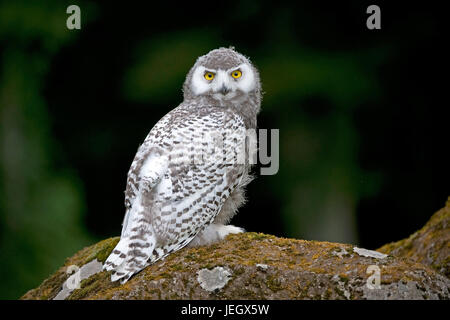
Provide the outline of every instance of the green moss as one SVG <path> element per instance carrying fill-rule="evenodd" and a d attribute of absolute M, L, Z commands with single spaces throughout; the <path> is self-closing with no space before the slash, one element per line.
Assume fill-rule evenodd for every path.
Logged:
<path fill-rule="evenodd" d="M 182 277 L 181 280 L 183 283 L 184 287 L 188 287 L 189 283 L 190 285 L 190 280 L 186 277 Z"/>
<path fill-rule="evenodd" d="M 83 263 L 83 265 L 95 259 L 96 259 L 101 262 L 104 263 L 119 241 L 121 239 L 118 237 L 113 237 L 115 238 L 110 238 L 102 241 L 93 246 L 90 253 Z"/>
<path fill-rule="evenodd" d="M 330 299 L 332 292 L 332 291 L 329 287 L 325 292 L 324 296 L 323 294 L 323 299 L 327 300 Z"/>
<path fill-rule="evenodd" d="M 239 246 L 239 250 L 244 251 L 246 251 L 252 249 L 253 247 L 250 242 L 241 242 L 243 243 Z"/>
<path fill-rule="evenodd" d="M 171 293 L 168 297 L 169 300 L 180 300 L 181 298 L 181 296 L 174 292 L 175 293 Z"/>
<path fill-rule="evenodd" d="M 248 232 L 250 233 L 246 233 L 246 235 L 247 239 L 252 240 L 261 240 L 270 239 L 272 236 L 260 233 Z"/>
<path fill-rule="evenodd" d="M 195 291 L 193 286 L 191 286 L 189 292 L 189 299 L 192 300 L 194 295 Z"/>
<path fill-rule="evenodd" d="M 159 289 L 153 288 L 152 289 L 148 289 L 148 293 L 152 295 L 158 295 L 159 298 L 161 295 L 161 293 Z"/>
<path fill-rule="evenodd" d="M 238 268 L 234 268 L 233 271 L 233 275 L 238 276 L 244 273 L 245 271 L 246 270 L 242 267 L 236 267 Z"/>
<path fill-rule="evenodd" d="M 171 279 L 173 278 L 173 274 L 167 272 L 163 272 L 159 274 L 159 277 L 162 278 L 167 279 Z"/>
<path fill-rule="evenodd" d="M 347 276 L 343 275 L 339 275 L 339 279 L 340 281 L 345 283 L 346 285 L 349 281 L 349 278 Z"/>
<path fill-rule="evenodd" d="M 276 292 L 281 290 L 282 289 L 281 282 L 277 276 L 273 275 L 268 275 L 265 282 L 266 285 L 271 291 Z"/>
<path fill-rule="evenodd" d="M 218 266 L 220 266 L 212 263 L 207 263 L 205 264 L 201 264 L 199 268 L 200 269 L 206 269 L 211 270 Z"/>
<path fill-rule="evenodd" d="M 334 288 L 334 289 L 338 296 L 345 298 L 346 298 L 343 291 L 341 290 L 337 287 Z"/>
<path fill-rule="evenodd" d="M 252 291 L 248 289 L 244 288 L 240 291 L 240 295 L 241 295 L 243 299 L 257 299 L 259 298 L 255 297 L 255 293 Z"/>
<path fill-rule="evenodd" d="M 174 264 L 169 266 L 171 267 L 169 267 L 171 271 L 181 271 L 185 269 L 185 268 L 181 263 L 179 264 Z"/>
<path fill-rule="evenodd" d="M 98 291 L 114 285 L 109 280 L 109 273 L 105 272 L 101 272 L 81 281 L 79 289 L 74 290 L 71 294 L 67 299 L 70 300 L 77 300 L 85 298 L 93 294 L 93 292 L 98 292 Z"/>
<path fill-rule="evenodd" d="M 197 255 L 194 253 L 189 253 L 184 256 L 184 257 L 186 260 L 193 261 L 197 261 L 198 259 Z"/>

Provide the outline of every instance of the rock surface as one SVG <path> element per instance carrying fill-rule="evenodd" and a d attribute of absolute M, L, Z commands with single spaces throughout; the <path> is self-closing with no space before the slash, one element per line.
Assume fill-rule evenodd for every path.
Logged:
<path fill-rule="evenodd" d="M 377 250 L 397 257 L 403 257 L 429 266 L 450 278 L 450 196 L 446 202 L 446 206 L 434 214 L 424 227 L 407 238 L 396 242 L 387 244 Z"/>
<path fill-rule="evenodd" d="M 287 239 L 256 233 L 247 233 L 231 235 L 224 241 L 205 247 L 185 248 L 146 268 L 123 285 L 110 282 L 110 273 L 101 271 L 81 280 L 78 289 L 69 289 L 67 284 L 73 282 L 73 275 L 66 272 L 76 266 L 81 268 L 88 263 L 95 265 L 105 261 L 119 239 L 110 238 L 82 250 L 66 260 L 65 264 L 38 287 L 26 293 L 21 299 L 53 299 L 57 297 L 69 299 L 450 299 L 449 258 L 449 231 L 450 197 L 446 207 L 435 214 L 424 227 L 407 239 L 383 246 L 378 252 L 360 248 L 347 244 Z"/>

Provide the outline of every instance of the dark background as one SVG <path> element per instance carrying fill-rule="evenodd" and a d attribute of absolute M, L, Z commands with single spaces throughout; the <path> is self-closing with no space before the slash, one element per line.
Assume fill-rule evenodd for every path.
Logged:
<path fill-rule="evenodd" d="M 435 211 L 442 207 L 450 194 L 448 160 L 445 154 L 449 147 L 448 119 L 445 115 L 448 82 L 445 73 L 447 59 L 444 9 L 431 2 L 417 6 L 405 1 L 393 3 L 356 1 L 339 3 L 244 1 L 180 3 L 58 1 L 0 1 L 0 280 L 0 298 L 16 298 L 36 286 L 76 251 L 103 238 L 119 235 L 124 212 L 123 199 L 127 171 L 138 147 L 154 124 L 165 114 L 181 102 L 184 77 L 198 56 L 218 47 L 231 45 L 250 58 L 260 71 L 265 94 L 258 120 L 259 128 L 280 129 L 280 169 L 276 175 L 257 177 L 248 187 L 248 202 L 231 222 L 248 230 L 304 239 L 346 242 L 372 249 L 407 236 L 421 227 Z M 68 30 L 66 9 L 72 3 L 81 7 L 81 30 Z M 366 9 L 372 3 L 381 7 L 381 30 L 368 30 Z"/>

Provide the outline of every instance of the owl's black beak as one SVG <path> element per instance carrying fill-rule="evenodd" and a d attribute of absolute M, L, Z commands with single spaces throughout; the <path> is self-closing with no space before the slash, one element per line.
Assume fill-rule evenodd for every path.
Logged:
<path fill-rule="evenodd" d="M 226 95 L 229 91 L 230 93 L 230 88 L 229 88 L 224 85 L 223 84 L 219 91 L 221 94 Z"/>

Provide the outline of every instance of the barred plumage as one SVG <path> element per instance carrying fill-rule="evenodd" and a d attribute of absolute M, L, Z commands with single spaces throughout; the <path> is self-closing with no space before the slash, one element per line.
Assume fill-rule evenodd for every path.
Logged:
<path fill-rule="evenodd" d="M 161 119 L 152 129 L 138 151 L 128 173 L 125 201 L 126 212 L 120 241 L 105 263 L 104 269 L 112 271 L 111 281 L 119 280 L 123 283 L 146 266 L 187 245 L 202 245 L 223 239 L 228 233 L 243 232 L 240 228 L 226 225 L 244 200 L 244 187 L 250 180 L 248 162 L 236 161 L 240 154 L 248 152 L 246 145 L 247 130 L 256 128 L 256 116 L 259 111 L 261 99 L 261 90 L 258 73 L 249 60 L 232 49 L 219 48 L 199 58 L 188 74 L 184 86 L 184 102 Z M 231 73 L 239 69 L 241 74 L 239 78 L 232 77 Z M 208 80 L 205 72 L 212 72 L 216 76 Z"/>

